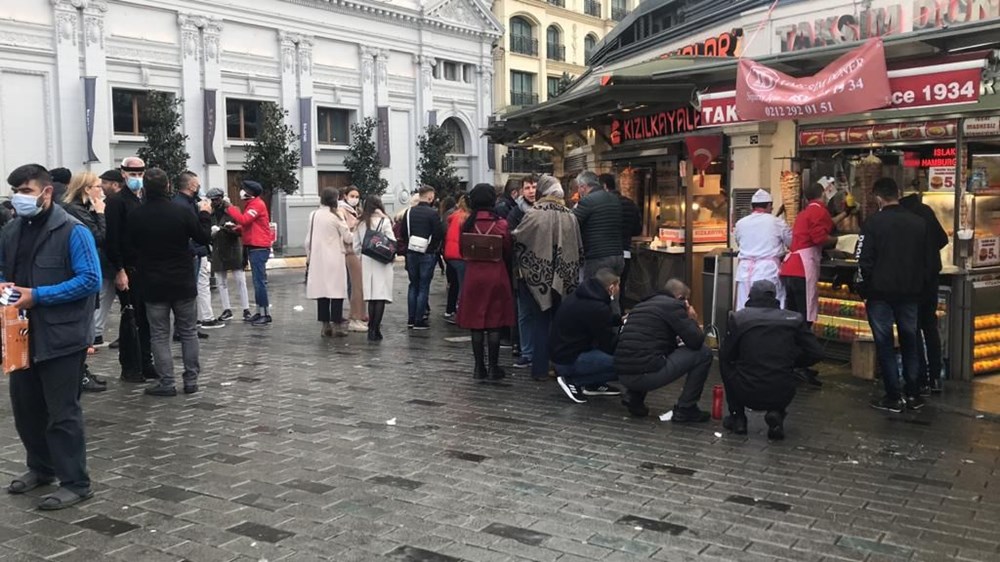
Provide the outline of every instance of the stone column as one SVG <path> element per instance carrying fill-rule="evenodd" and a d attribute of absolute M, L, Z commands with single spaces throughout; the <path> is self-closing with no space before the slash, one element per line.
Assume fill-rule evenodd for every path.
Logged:
<path fill-rule="evenodd" d="M 77 170 L 87 158 L 85 121 L 84 117 L 84 93 L 82 77 L 80 70 L 80 9 L 85 3 L 81 0 L 50 0 L 53 7 L 56 36 L 55 48 L 57 76 L 56 104 L 59 126 L 59 148 L 56 154 L 58 161 L 44 163 L 48 167 L 57 167 L 62 166 Z"/>
<path fill-rule="evenodd" d="M 475 70 L 478 81 L 477 87 L 478 93 L 475 120 L 473 124 L 474 129 L 470 133 L 472 144 L 476 145 L 475 156 L 475 161 L 471 163 L 474 168 L 472 174 L 476 182 L 488 182 L 492 180 L 489 174 L 488 165 L 488 152 L 490 148 L 488 139 L 480 133 L 486 130 L 489 125 L 489 117 L 492 113 L 493 67 L 486 65 L 478 65 Z"/>
<path fill-rule="evenodd" d="M 388 65 L 390 51 L 386 49 L 379 49 L 376 54 L 375 58 L 376 76 L 376 107 L 389 105 Z"/>
<path fill-rule="evenodd" d="M 203 89 L 213 89 L 217 91 L 216 98 L 215 133 L 213 141 L 213 150 L 218 164 L 214 165 L 205 164 L 206 173 L 203 183 L 203 188 L 218 187 L 228 193 L 228 179 L 226 173 L 225 139 L 227 134 L 225 98 L 223 94 L 221 67 L 221 51 L 220 40 L 222 28 L 222 21 L 215 17 L 206 19 L 202 31 L 202 47 L 201 51 L 202 59 Z M 204 104 L 203 98 L 201 103 L 195 104 L 203 110 Z M 200 123 L 204 119 L 200 114 L 196 122 Z M 204 95 L 202 90 L 199 95 Z M 203 129 L 198 127 L 199 132 Z"/>
<path fill-rule="evenodd" d="M 368 117 L 375 117 L 377 105 L 375 75 L 375 57 L 377 53 L 377 49 L 365 46 L 361 46 L 359 50 L 361 61 L 361 99 L 359 120 Z"/>
<path fill-rule="evenodd" d="M 106 1 L 91 1 L 84 7 L 83 14 L 84 22 L 85 76 L 96 77 L 95 95 L 93 147 L 100 164 L 93 164 L 102 171 L 112 166 L 110 151 L 111 132 L 110 127 L 110 93 L 107 83 L 107 68 L 105 44 L 104 18 L 108 8 Z M 84 135 L 86 130 L 84 123 Z"/>
<path fill-rule="evenodd" d="M 202 90 L 201 65 L 202 52 L 201 37 L 201 29 L 205 24 L 205 18 L 179 12 L 178 21 L 180 32 L 182 82 L 181 91 L 184 134 L 188 136 L 186 147 L 189 157 L 188 168 L 202 176 L 204 185 L 208 187 L 218 187 L 205 177 L 207 172 L 204 155 L 203 120 L 204 102 Z"/>
<path fill-rule="evenodd" d="M 301 184 L 299 194 L 303 196 L 318 196 L 318 178 L 316 164 L 316 147 L 315 116 L 314 103 L 309 108 L 309 115 L 299 115 L 300 120 L 296 130 L 301 134 L 302 123 L 308 123 L 308 133 L 313 140 L 313 165 L 308 167 L 302 167 L 300 180 Z M 300 98 L 313 98 L 312 58 L 314 42 L 312 37 L 303 36 L 298 45 L 298 89 Z"/>
<path fill-rule="evenodd" d="M 433 96 L 434 68 L 436 65 L 436 60 L 432 57 L 424 55 L 414 55 L 414 61 L 418 68 L 417 95 L 416 94 L 418 118 L 416 122 L 418 127 L 422 130 L 429 124 L 429 112 L 434 110 Z"/>

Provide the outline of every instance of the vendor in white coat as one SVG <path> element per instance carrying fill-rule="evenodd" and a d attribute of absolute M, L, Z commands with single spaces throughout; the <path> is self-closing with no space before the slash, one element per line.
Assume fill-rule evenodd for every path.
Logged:
<path fill-rule="evenodd" d="M 762 280 L 772 281 L 777 289 L 777 298 L 784 307 L 784 291 L 780 278 L 780 267 L 783 258 L 792 241 L 791 230 L 783 219 L 772 214 L 773 202 L 771 194 L 763 189 L 758 189 L 751 198 L 753 212 L 736 223 L 735 230 L 735 237 L 739 250 L 739 260 L 737 272 L 737 294 L 736 311 L 743 309 L 749 296 L 750 287 L 755 281 Z"/>

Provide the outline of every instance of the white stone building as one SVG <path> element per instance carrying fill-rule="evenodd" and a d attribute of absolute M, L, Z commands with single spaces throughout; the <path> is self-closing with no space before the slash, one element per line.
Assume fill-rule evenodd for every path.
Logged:
<path fill-rule="evenodd" d="M 0 2 L 0 169 L 7 171 L 26 162 L 100 171 L 118 166 L 122 158 L 135 153 L 144 140 L 140 107 L 148 90 L 168 91 L 183 99 L 184 132 L 189 136 L 190 169 L 202 175 L 204 188 L 223 187 L 233 191 L 244 160 L 244 148 L 255 132 L 257 103 L 268 99 L 284 107 L 297 134 L 307 134 L 312 147 L 304 153 L 298 193 L 275 199 L 273 213 L 279 225 L 279 242 L 289 248 L 300 247 L 305 235 L 305 216 L 317 205 L 319 188 L 349 183 L 344 165 L 350 124 L 366 116 L 389 115 L 388 129 L 380 137 L 388 140 L 390 164 L 383 172 L 390 184 L 385 203 L 399 205 L 416 185 L 417 138 L 428 123 L 438 123 L 454 133 L 457 164 L 463 182 L 491 181 L 486 139 L 481 136 L 492 110 L 492 48 L 503 29 L 483 0 L 221 0 L 21 0 Z M 93 88 L 92 103 L 88 109 L 88 86 Z"/>

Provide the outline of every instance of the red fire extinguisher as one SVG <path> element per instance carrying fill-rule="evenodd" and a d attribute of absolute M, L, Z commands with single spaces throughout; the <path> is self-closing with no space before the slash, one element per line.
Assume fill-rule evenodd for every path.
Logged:
<path fill-rule="evenodd" d="M 713 392 L 712 413 L 711 411 L 712 418 L 718 420 L 722 418 L 724 393 L 723 385 L 717 383 L 713 388 Z"/>

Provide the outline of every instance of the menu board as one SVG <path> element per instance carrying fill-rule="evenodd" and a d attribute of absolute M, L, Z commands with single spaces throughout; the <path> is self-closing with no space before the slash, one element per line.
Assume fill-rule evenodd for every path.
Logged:
<path fill-rule="evenodd" d="M 955 187 L 956 175 L 955 166 L 949 167 L 932 167 L 928 168 L 928 182 L 929 190 L 934 192 L 943 191 L 954 191 Z"/>
<path fill-rule="evenodd" d="M 880 144 L 889 142 L 935 140 L 955 138 L 958 125 L 954 120 L 897 123 L 844 127 L 833 127 L 806 129 L 800 129 L 799 140 L 800 147 L 806 149 L 833 146 Z"/>
<path fill-rule="evenodd" d="M 990 237 L 978 237 L 975 239 L 973 259 L 973 267 L 980 267 L 1000 265 L 1000 236 L 994 236 Z"/>

